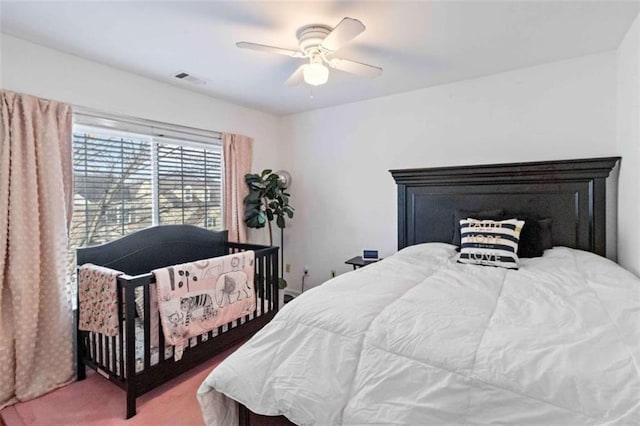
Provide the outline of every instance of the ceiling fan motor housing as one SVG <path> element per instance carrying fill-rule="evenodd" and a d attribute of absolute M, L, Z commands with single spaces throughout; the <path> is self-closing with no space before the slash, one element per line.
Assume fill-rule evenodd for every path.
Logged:
<path fill-rule="evenodd" d="M 314 24 L 316 25 L 310 25 L 300 28 L 297 33 L 297 37 L 299 41 L 299 48 L 308 56 L 312 56 L 322 51 L 320 45 L 322 42 L 332 30 L 332 28 L 324 25 Z"/>

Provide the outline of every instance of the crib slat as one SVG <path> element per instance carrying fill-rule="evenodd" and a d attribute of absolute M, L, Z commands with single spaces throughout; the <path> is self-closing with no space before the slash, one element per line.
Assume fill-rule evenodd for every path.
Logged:
<path fill-rule="evenodd" d="M 261 315 L 265 313 L 265 307 L 264 300 L 265 296 L 264 287 L 264 265 L 265 257 L 260 257 L 258 264 L 258 293 L 260 300 L 261 311 Z"/>
<path fill-rule="evenodd" d="M 119 333 L 118 337 L 119 341 L 119 376 L 124 378 L 124 336 L 125 329 L 124 320 L 124 311 L 123 307 L 124 303 L 124 298 L 123 296 L 124 292 L 124 288 L 120 287 L 121 291 L 118 291 L 118 304 L 119 326 Z"/>
<path fill-rule="evenodd" d="M 158 317 L 157 323 L 158 325 L 158 334 L 159 338 L 158 341 L 159 359 L 159 363 L 162 363 L 165 359 L 165 338 L 161 324 L 159 316 L 159 312 L 157 313 Z"/>
<path fill-rule="evenodd" d="M 254 271 L 254 288 L 256 303 L 256 307 L 253 312 L 253 318 L 257 318 L 258 309 L 260 305 L 259 304 L 259 286 L 260 284 L 258 268 L 259 268 L 259 264 L 260 260 L 263 257 L 257 257 L 255 258 Z"/>
<path fill-rule="evenodd" d="M 116 352 L 117 354 L 116 347 L 116 337 L 112 335 L 111 340 L 111 373 L 114 374 L 116 373 L 116 367 L 117 361 Z"/>
<path fill-rule="evenodd" d="M 144 368 L 146 369 L 150 367 L 151 363 L 150 330 L 150 318 L 151 314 L 150 309 L 150 284 L 143 285 L 144 309 Z"/>
<path fill-rule="evenodd" d="M 125 373 L 128 386 L 135 384 L 136 365 L 135 342 L 135 299 L 134 288 L 129 281 L 125 289 L 125 301 L 126 319 L 125 323 L 126 331 L 126 371 Z M 135 394 L 133 397 L 135 402 Z M 127 396 L 129 399 L 129 392 Z"/>
<path fill-rule="evenodd" d="M 278 278 L 278 267 L 279 265 L 277 257 L 271 256 L 272 274 L 270 289 L 271 295 L 271 308 L 275 310 L 278 302 L 277 297 Z"/>
<path fill-rule="evenodd" d="M 90 333 L 85 332 L 81 336 L 83 348 L 84 348 L 83 355 L 86 358 L 90 358 L 90 354 L 89 335 Z"/>
<path fill-rule="evenodd" d="M 279 270 L 278 255 L 274 255 L 272 258 L 273 271 L 272 278 L 273 282 L 272 291 L 272 307 L 276 312 L 279 308 Z"/>
<path fill-rule="evenodd" d="M 104 336 L 104 354 L 103 367 L 108 371 L 110 370 L 109 365 L 110 367 L 110 354 L 109 347 L 110 349 L 109 340 L 109 336 Z"/>
<path fill-rule="evenodd" d="M 104 367 L 104 362 L 103 364 L 104 359 L 103 346 L 103 341 L 104 335 L 99 333 L 98 336 L 98 353 L 97 362 L 99 366 Z"/>
<path fill-rule="evenodd" d="M 270 311 L 272 307 L 271 286 L 272 285 L 271 280 L 272 282 L 271 270 L 272 270 L 271 266 L 271 261 L 267 261 L 269 262 L 266 262 L 265 283 L 265 289 L 266 297 L 268 301 L 268 310 Z"/>
<path fill-rule="evenodd" d="M 109 371 L 111 370 L 110 365 L 111 367 L 111 353 L 109 350 L 109 336 L 104 336 L 104 366 L 105 370 Z"/>
<path fill-rule="evenodd" d="M 87 359 L 91 360 L 93 359 L 91 343 L 91 332 L 87 332 L 86 341 L 86 355 Z"/>
<path fill-rule="evenodd" d="M 97 357 L 96 356 L 96 334 L 95 332 L 91 332 L 91 345 L 92 351 L 91 357 L 94 362 L 96 362 Z"/>

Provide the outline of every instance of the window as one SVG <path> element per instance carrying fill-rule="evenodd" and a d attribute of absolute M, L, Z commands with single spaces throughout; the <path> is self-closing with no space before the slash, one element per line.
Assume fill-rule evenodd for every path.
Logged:
<path fill-rule="evenodd" d="M 216 217 L 207 217 L 205 220 L 206 227 L 209 228 L 216 228 Z"/>
<path fill-rule="evenodd" d="M 219 135 L 191 129 L 187 132 L 182 132 L 174 126 L 170 130 L 157 128 L 157 122 L 145 133 L 144 123 L 91 116 L 81 116 L 74 127 L 73 136 L 73 155 L 75 186 L 73 218 L 71 236 L 71 249 L 106 242 L 135 231 L 156 224 L 190 224 L 217 230 L 221 220 L 221 149 Z M 171 137 L 166 136 L 170 131 Z"/>
<path fill-rule="evenodd" d="M 157 176 L 159 200 L 159 214 L 158 221 L 162 224 L 176 224 L 187 223 L 216 230 L 215 219 L 221 217 L 221 199 L 220 195 L 208 199 L 205 194 L 212 193 L 221 194 L 221 150 L 219 146 L 214 149 L 205 149 L 189 146 L 165 143 L 158 143 L 157 148 Z M 214 218 L 209 222 L 207 218 Z"/>
<path fill-rule="evenodd" d="M 74 208 L 71 235 L 71 245 L 73 249 L 88 245 L 99 244 L 153 224 L 153 209 L 151 140 L 117 135 L 98 129 L 81 129 L 75 128 L 73 134 L 74 198 Z M 129 222 L 129 218 L 136 219 Z"/>
<path fill-rule="evenodd" d="M 189 203 L 193 202 L 193 197 L 192 188 L 189 184 L 189 186 L 184 187 L 183 192 L 183 196 L 184 202 Z"/>

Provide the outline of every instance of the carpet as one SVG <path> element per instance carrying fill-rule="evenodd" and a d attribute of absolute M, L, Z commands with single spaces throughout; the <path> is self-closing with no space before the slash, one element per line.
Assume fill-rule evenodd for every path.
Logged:
<path fill-rule="evenodd" d="M 88 369 L 87 379 L 56 390 L 38 398 L 25 402 L 19 403 L 0 411 L 0 419 L 8 426 L 69 425 L 117 425 L 136 426 L 140 425 L 167 426 L 181 426 L 204 425 L 196 396 L 197 389 L 212 369 L 238 348 L 234 347 L 220 354 L 203 364 L 137 399 L 137 415 L 125 421 L 126 407 L 126 392 L 97 373 L 90 374 Z"/>

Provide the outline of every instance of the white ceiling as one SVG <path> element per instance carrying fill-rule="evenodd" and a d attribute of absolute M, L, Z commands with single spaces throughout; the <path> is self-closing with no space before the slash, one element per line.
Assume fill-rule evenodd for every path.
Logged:
<path fill-rule="evenodd" d="M 602 1 L 567 1 L 513 1 L 331 2 L 327 1 L 267 2 L 173 1 L 151 2 L 122 1 L 110 2 L 80 1 L 50 2 L 1 2 L 0 30 L 5 33 L 135 73 L 276 114 L 285 114 L 362 100 L 543 63 L 615 49 L 640 9 L 640 1 Z M 282 84 L 303 60 L 235 48 L 236 41 L 249 41 L 297 49 L 296 30 L 310 22 L 335 26 L 344 16 L 360 19 L 368 29 L 338 52 L 342 57 L 383 67 L 384 75 L 371 81 L 332 70 L 328 84 L 311 90 L 310 86 L 286 87 Z M 207 86 L 194 86 L 169 78 L 175 71 L 185 71 L 207 80 Z"/>

